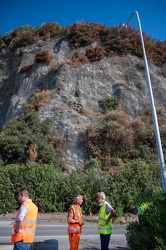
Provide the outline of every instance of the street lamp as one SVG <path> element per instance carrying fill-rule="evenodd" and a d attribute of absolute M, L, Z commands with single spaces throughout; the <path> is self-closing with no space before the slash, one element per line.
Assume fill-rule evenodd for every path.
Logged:
<path fill-rule="evenodd" d="M 141 41 L 143 53 L 145 69 L 146 73 L 146 78 L 148 86 L 149 91 L 151 108 L 153 121 L 154 125 L 155 134 L 157 147 L 158 152 L 158 156 L 160 165 L 161 176 L 162 180 L 162 187 L 165 194 L 166 194 L 166 172 L 165 168 L 163 152 L 162 148 L 160 135 L 158 123 L 156 110 L 154 102 L 153 93 L 151 85 L 151 81 L 149 73 L 149 69 L 146 55 L 143 37 L 142 32 L 141 24 L 138 12 L 136 11 L 134 12 L 133 12 L 125 24 L 122 25 L 119 30 L 118 33 L 119 34 L 124 31 L 127 27 L 127 25 L 134 14 L 136 14 L 139 27 Z"/>

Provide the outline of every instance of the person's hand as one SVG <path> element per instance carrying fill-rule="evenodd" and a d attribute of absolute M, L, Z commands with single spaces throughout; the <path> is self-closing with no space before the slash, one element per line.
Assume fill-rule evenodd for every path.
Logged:
<path fill-rule="evenodd" d="M 15 230 L 15 233 L 18 234 L 22 231 L 24 230 L 22 229 L 21 229 L 18 231 Z"/>
<path fill-rule="evenodd" d="M 105 224 L 107 225 L 107 224 L 111 221 L 107 219 Z"/>
<path fill-rule="evenodd" d="M 79 225 L 82 226 L 84 225 L 82 224 L 84 224 L 82 220 L 80 222 L 79 220 Z"/>

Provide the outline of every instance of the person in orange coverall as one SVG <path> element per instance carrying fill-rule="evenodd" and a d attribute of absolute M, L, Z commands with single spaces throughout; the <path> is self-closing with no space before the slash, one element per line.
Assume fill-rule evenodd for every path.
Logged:
<path fill-rule="evenodd" d="M 81 208 L 81 206 L 83 202 L 83 196 L 81 195 L 77 195 L 74 200 L 74 202 L 70 207 L 68 211 L 68 231 L 70 247 L 70 250 L 78 250 L 78 249 L 80 238 L 81 233 L 83 224 L 83 218 Z"/>

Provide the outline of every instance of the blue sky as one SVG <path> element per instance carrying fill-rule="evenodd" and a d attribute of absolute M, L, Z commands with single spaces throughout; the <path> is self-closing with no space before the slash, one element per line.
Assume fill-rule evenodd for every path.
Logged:
<path fill-rule="evenodd" d="M 144 31 L 153 38 L 156 39 L 166 40 L 166 0 L 76 0 L 27 0 L 29 1 L 21 0 L 1 0 L 0 15 L 0 34 L 3 35 L 8 32 L 9 33 L 16 28 L 26 25 L 29 25 L 33 27 L 37 27 L 46 22 L 56 22 L 63 26 L 67 26 L 82 21 L 99 23 L 104 24 L 109 27 L 125 23 L 134 11 L 138 11 L 141 23 L 142 29 Z M 135 14 L 129 23 L 137 29 L 138 29 L 138 24 L 136 16 Z"/>

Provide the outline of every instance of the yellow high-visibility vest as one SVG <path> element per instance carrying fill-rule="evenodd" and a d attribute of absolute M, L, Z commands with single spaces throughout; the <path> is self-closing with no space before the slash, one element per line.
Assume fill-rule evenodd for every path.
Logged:
<path fill-rule="evenodd" d="M 107 225 L 106 222 L 107 218 L 108 220 L 109 214 L 106 214 L 106 203 L 104 203 L 101 207 L 99 211 L 98 227 L 98 230 L 99 234 L 111 234 L 112 232 L 112 220 L 110 220 L 110 221 Z"/>

